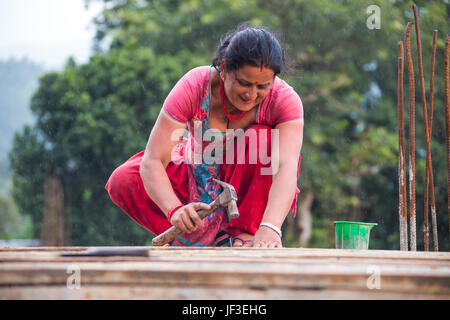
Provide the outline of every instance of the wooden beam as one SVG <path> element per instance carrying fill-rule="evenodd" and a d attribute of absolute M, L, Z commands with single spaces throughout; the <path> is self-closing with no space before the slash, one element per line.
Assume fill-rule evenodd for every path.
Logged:
<path fill-rule="evenodd" d="M 440 252 L 419 252 L 368 250 L 311 249 L 295 248 L 272 249 L 232 248 L 150 248 L 150 257 L 61 257 L 61 253 L 84 251 L 86 247 L 64 247 L 59 249 L 51 247 L 36 249 L 0 249 L 0 299 L 54 299 L 222 299 L 234 299 L 238 297 L 245 299 L 424 299 L 450 299 L 450 253 Z M 77 265 L 80 271 L 80 289 L 68 289 L 68 266 Z M 374 275 L 379 277 L 379 289 L 370 288 L 370 282 Z"/>

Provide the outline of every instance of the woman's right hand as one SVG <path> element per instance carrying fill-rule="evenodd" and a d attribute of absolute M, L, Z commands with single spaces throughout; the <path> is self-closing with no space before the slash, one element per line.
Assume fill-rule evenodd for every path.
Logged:
<path fill-rule="evenodd" d="M 170 223 L 180 229 L 185 233 L 190 233 L 196 230 L 199 226 L 202 227 L 204 225 L 202 220 L 196 211 L 203 210 L 208 210 L 212 207 L 208 204 L 200 202 L 193 202 L 179 208 L 173 212 L 172 217 L 171 215 Z"/>

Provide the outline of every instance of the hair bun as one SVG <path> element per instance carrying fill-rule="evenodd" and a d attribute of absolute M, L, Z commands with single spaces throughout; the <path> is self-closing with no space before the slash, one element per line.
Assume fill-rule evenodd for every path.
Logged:
<path fill-rule="evenodd" d="M 273 34 L 265 28 L 261 27 L 254 27 L 246 23 L 239 25 L 236 29 L 223 35 L 220 40 L 220 45 L 213 57 L 212 64 L 218 71 L 222 60 L 226 61 L 226 72 L 235 71 L 245 64 L 252 66 L 264 66 L 273 70 L 277 74 L 281 73 L 284 68 L 285 61 L 284 52 L 279 42 Z"/>

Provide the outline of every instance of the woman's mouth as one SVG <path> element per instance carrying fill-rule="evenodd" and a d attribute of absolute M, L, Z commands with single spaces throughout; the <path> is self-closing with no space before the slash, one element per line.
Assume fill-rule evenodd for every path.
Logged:
<path fill-rule="evenodd" d="M 241 97 L 240 98 L 244 104 L 251 104 L 252 102 L 252 100 L 250 99 L 245 99 Z"/>

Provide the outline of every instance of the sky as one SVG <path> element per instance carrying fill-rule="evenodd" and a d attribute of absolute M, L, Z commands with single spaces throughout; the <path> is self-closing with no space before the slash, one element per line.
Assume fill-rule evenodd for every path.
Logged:
<path fill-rule="evenodd" d="M 47 69 L 61 69 L 69 56 L 73 56 L 78 64 L 87 62 L 91 52 L 92 41 L 95 34 L 95 30 L 92 20 L 101 11 L 103 3 L 92 2 L 86 10 L 85 0 L 0 0 L 0 60 L 7 60 L 11 58 L 20 59 L 25 57 L 34 62 L 42 64 Z"/>

